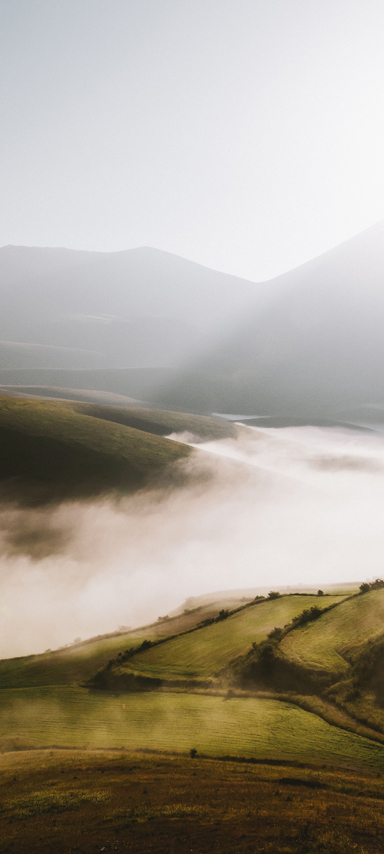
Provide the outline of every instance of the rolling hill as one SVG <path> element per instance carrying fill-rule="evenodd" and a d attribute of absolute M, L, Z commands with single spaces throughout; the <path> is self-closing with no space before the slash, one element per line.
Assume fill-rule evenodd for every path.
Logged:
<path fill-rule="evenodd" d="M 116 632 L 109 635 L 101 636 L 41 654 L 0 660 L 0 689 L 13 688 L 24 688 L 48 686 L 68 686 L 77 685 L 92 677 L 97 670 L 107 664 L 110 659 L 125 651 L 129 647 L 139 647 L 145 639 L 150 639 L 154 641 L 189 630 L 205 619 L 215 619 L 222 607 L 238 607 L 240 600 L 234 596 L 230 600 L 225 596 L 220 600 L 206 601 L 203 605 L 189 609 L 180 609 L 180 613 L 160 618 L 156 623 L 137 629 Z"/>
<path fill-rule="evenodd" d="M 355 646 L 357 642 L 362 645 L 368 641 L 373 642 L 384 633 L 384 589 L 378 589 L 350 599 L 341 604 L 338 608 L 325 613 L 320 619 L 299 628 L 285 636 L 280 645 L 281 651 L 290 659 L 301 664 L 322 669 L 338 674 L 345 674 L 349 667 L 349 658 L 346 654 L 350 646 Z"/>
<path fill-rule="evenodd" d="M 154 625 L 95 638 L 53 652 L 0 662 L 0 751 L 53 746 L 104 748 L 123 747 L 130 750 L 188 751 L 191 745 L 213 757 L 226 754 L 276 762 L 322 762 L 375 770 L 382 769 L 384 745 L 382 732 L 374 721 L 363 721 L 358 707 L 326 690 L 299 694 L 276 684 L 268 690 L 249 680 L 245 691 L 242 677 L 260 651 L 271 646 L 286 661 L 285 653 L 277 649 L 285 637 L 301 637 L 300 619 L 315 608 L 320 612 L 310 625 L 318 634 L 331 618 L 339 625 L 344 640 L 348 634 L 345 611 L 360 612 L 361 626 L 372 611 L 372 621 L 379 623 L 378 597 L 353 593 L 347 600 L 343 594 L 317 596 L 292 594 L 240 604 L 233 598 L 204 604 L 158 620 Z M 331 633 L 325 629 L 324 649 L 329 648 Z M 129 672 L 136 675 L 136 682 L 125 678 Z M 324 664 L 320 653 L 317 662 L 319 668 Z M 100 678 L 104 673 L 113 676 L 111 680 Z"/>
<path fill-rule="evenodd" d="M 142 652 L 137 653 L 124 664 L 116 663 L 116 669 L 110 668 L 107 674 L 111 684 L 116 676 L 117 681 L 132 673 L 162 680 L 202 680 L 216 677 L 234 658 L 245 654 L 254 643 L 265 639 L 276 626 L 283 627 L 302 611 L 304 607 L 310 607 L 318 603 L 318 596 L 299 595 L 283 596 L 276 600 L 263 599 L 246 606 L 213 624 L 204 626 L 190 634 L 185 634 Z M 327 605 L 342 601 L 343 596 L 326 596 Z"/>
<path fill-rule="evenodd" d="M 152 481 L 171 464 L 188 456 L 190 448 L 162 437 L 165 433 L 180 429 L 199 430 L 199 417 L 179 414 L 148 414 L 146 410 L 134 410 L 109 407 L 95 407 L 90 404 L 32 400 L 3 396 L 0 400 L 0 435 L 1 439 L 0 472 L 3 497 L 15 495 L 21 500 L 59 500 L 66 496 L 92 495 L 105 491 L 120 489 L 131 491 Z M 226 428 L 222 422 L 201 418 L 201 429 L 205 439 L 211 426 L 214 437 Z M 147 429 L 136 429 L 138 424 Z"/>

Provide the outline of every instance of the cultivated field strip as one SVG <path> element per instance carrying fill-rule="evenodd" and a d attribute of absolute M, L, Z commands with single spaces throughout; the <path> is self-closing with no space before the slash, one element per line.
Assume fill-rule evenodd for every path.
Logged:
<path fill-rule="evenodd" d="M 128 667 L 136 672 L 150 676 L 168 679 L 192 679 L 212 676 L 236 656 L 246 653 L 253 643 L 263 641 L 269 632 L 277 626 L 281 627 L 288 623 L 305 609 L 315 605 L 323 607 L 343 600 L 341 596 L 325 596 L 320 598 L 316 596 L 292 595 L 273 600 L 265 600 L 230 616 L 225 620 L 203 628 L 192 634 L 185 635 L 139 654 L 128 662 Z"/>
<path fill-rule="evenodd" d="M 45 746 L 54 745 L 96 748 L 105 747 L 144 748 L 171 751 L 187 751 L 194 747 L 200 752 L 213 756 L 226 754 L 259 758 L 279 758 L 309 762 L 326 762 L 380 770 L 384 770 L 384 747 L 362 737 L 343 731 L 288 703 L 268 699 L 248 698 L 226 698 L 188 694 L 169 694 L 155 693 L 114 696 L 92 693 L 82 689 L 40 689 L 2 690 L 0 697 L 0 739 L 6 733 L 8 739 L 19 739 L 24 746 Z"/>
<path fill-rule="evenodd" d="M 319 619 L 287 635 L 282 641 L 280 646 L 285 655 L 301 663 L 321 669 L 340 672 L 348 670 L 348 663 L 343 656 L 343 648 L 358 641 L 361 643 L 368 640 L 373 640 L 384 632 L 384 589 L 377 589 L 356 597 L 342 603 L 336 608 L 325 614 Z"/>

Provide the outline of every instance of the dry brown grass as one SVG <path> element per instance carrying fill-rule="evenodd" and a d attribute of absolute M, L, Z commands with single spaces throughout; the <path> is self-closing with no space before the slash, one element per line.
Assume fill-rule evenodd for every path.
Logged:
<path fill-rule="evenodd" d="M 330 768 L 277 764 L 254 764 L 164 755 L 125 755 L 120 752 L 96 752 L 39 751 L 28 753 L 3 755 L 0 765 L 0 853 L 60 854 L 120 851 L 183 854 L 187 852 L 225 852 L 229 854 L 244 852 L 278 852 L 282 854 L 301 854 L 315 852 L 334 854 L 379 854 L 384 846 L 384 778 L 378 775 L 355 774 Z"/>

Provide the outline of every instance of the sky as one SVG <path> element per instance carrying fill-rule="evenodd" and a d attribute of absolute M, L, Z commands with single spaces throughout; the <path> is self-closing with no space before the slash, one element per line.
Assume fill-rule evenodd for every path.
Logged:
<path fill-rule="evenodd" d="M 19 244 L 113 251 L 148 245 L 172 252 L 211 267 L 257 281 L 273 277 L 329 249 L 384 217 L 384 4 L 378 0 L 229 0 L 0 0 L 0 245 Z"/>

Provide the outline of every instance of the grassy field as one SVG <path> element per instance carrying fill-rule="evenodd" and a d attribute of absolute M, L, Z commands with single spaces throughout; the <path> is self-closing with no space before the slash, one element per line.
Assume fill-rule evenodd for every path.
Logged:
<path fill-rule="evenodd" d="M 51 485 L 51 496 L 55 499 L 67 494 L 90 494 L 108 489 L 134 489 L 143 485 L 156 476 L 172 463 L 188 456 L 190 449 L 186 446 L 123 424 L 95 417 L 94 406 L 90 406 L 93 413 L 87 414 L 87 405 L 50 401 L 31 400 L 4 396 L 0 398 L 0 434 L 2 454 L 0 460 L 0 478 L 21 478 Z"/>
<path fill-rule="evenodd" d="M 209 854 L 213 851 L 229 854 L 264 852 L 271 854 L 377 854 L 383 848 L 384 818 L 381 806 L 384 795 L 383 775 L 321 768 L 261 764 L 253 765 L 182 756 L 139 755 L 108 751 L 53 751 L 6 754 L 0 758 L 0 854 L 54 854 L 128 851 L 132 854 L 188 854 Z"/>
<path fill-rule="evenodd" d="M 212 603 L 208 602 L 194 609 L 187 610 L 165 620 L 159 621 L 152 625 L 135 630 L 97 638 L 48 653 L 0 660 L 0 689 L 39 686 L 76 684 L 89 678 L 112 658 L 129 648 L 138 646 L 146 639 L 155 640 L 190 629 L 203 619 L 216 617 L 222 607 L 236 606 L 236 600 L 229 601 L 225 599 Z"/>
<path fill-rule="evenodd" d="M 321 616 L 318 620 L 288 634 L 280 644 L 281 651 L 290 658 L 300 663 L 318 668 L 341 673 L 348 671 L 348 661 L 343 657 L 343 653 L 350 644 L 374 639 L 383 633 L 384 623 L 384 588 L 363 594 L 344 602 L 340 606 Z"/>
<path fill-rule="evenodd" d="M 332 726 L 316 716 L 288 703 L 270 699 L 248 698 L 230 698 L 184 693 L 158 693 L 110 695 L 79 688 L 32 688 L 1 691 L 0 742 L 4 748 L 11 746 L 11 739 L 19 740 L 21 746 L 37 746 L 104 747 L 132 749 L 144 748 L 171 751 L 188 751 L 193 747 L 210 756 L 229 755 L 339 764 L 348 764 L 356 768 L 384 769 L 384 746 Z"/>
<path fill-rule="evenodd" d="M 148 676 L 166 679 L 188 679 L 205 678 L 214 675 L 232 659 L 247 652 L 254 641 L 258 642 L 266 638 L 267 634 L 276 626 L 281 627 L 288 623 L 305 608 L 309 608 L 314 605 L 319 605 L 319 596 L 288 595 L 278 599 L 262 601 L 230 616 L 221 622 L 200 629 L 194 633 L 182 636 L 134 656 L 126 665 L 129 670 Z M 325 596 L 321 598 L 320 606 L 324 607 L 335 602 L 340 602 L 342 597 Z"/>

